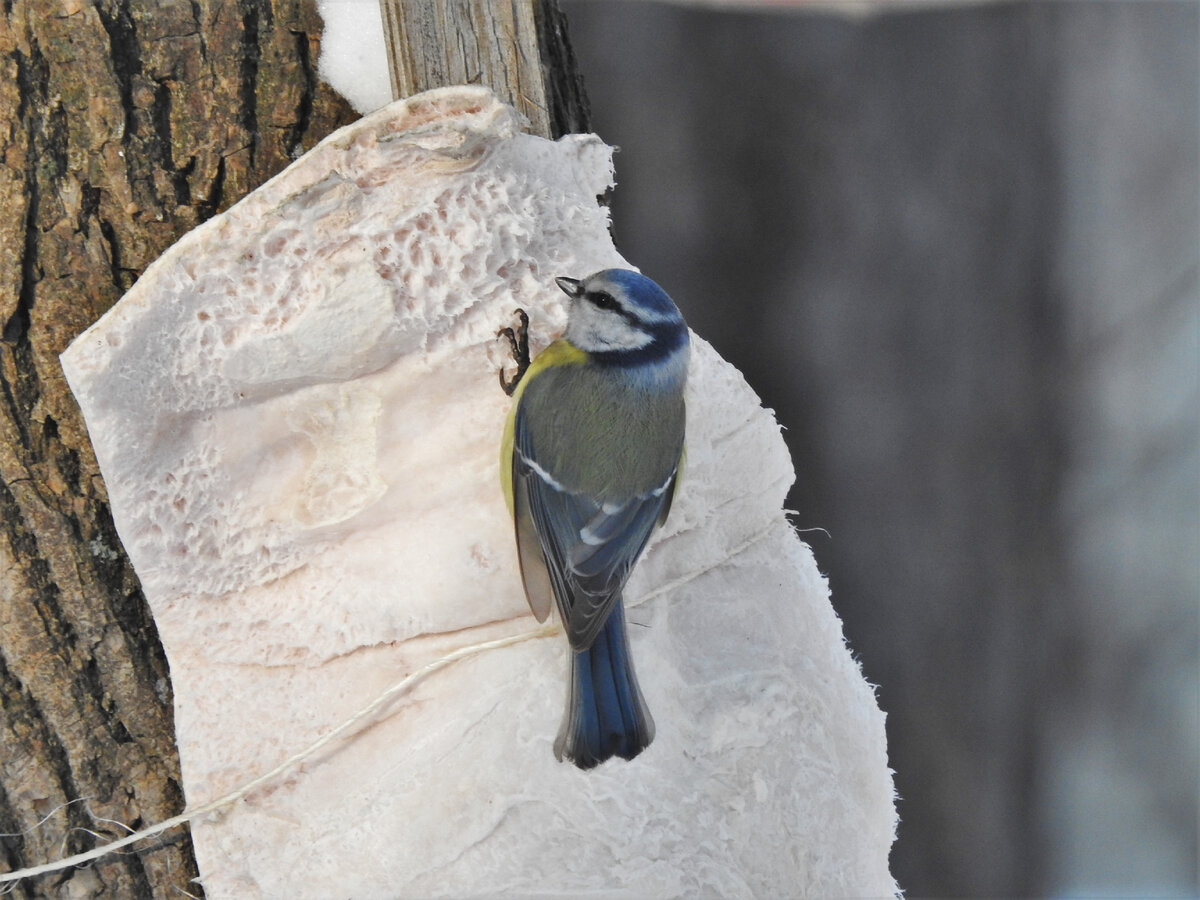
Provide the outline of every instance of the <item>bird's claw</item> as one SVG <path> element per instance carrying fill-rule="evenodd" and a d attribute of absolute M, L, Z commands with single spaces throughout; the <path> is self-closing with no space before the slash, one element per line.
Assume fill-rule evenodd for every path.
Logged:
<path fill-rule="evenodd" d="M 503 327 L 497 333 L 498 337 L 505 337 L 510 345 L 512 357 L 517 365 L 516 371 L 511 379 L 506 379 L 503 366 L 499 371 L 499 377 L 500 385 L 507 395 L 512 396 L 530 364 L 528 334 L 529 317 L 523 309 L 518 308 L 513 312 L 518 319 L 519 324 L 515 327 Z"/>

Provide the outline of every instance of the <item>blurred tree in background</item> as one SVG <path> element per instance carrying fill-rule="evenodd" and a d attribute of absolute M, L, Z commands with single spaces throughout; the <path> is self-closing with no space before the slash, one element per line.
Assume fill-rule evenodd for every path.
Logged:
<path fill-rule="evenodd" d="M 743 371 L 783 423 L 798 471 L 791 503 L 813 546 L 848 636 L 886 710 L 902 820 L 892 865 L 902 887 L 915 896 L 1022 896 L 1049 892 L 1194 894 L 1197 885 L 1197 599 L 1200 595 L 1200 480 L 1198 352 L 1200 7 L 1192 3 L 1029 3 L 927 9 L 858 19 L 795 11 L 747 13 L 651 4 L 570 2 L 566 6 L 598 133 L 619 147 L 614 214 L 619 248 L 676 296 L 694 328 Z"/>

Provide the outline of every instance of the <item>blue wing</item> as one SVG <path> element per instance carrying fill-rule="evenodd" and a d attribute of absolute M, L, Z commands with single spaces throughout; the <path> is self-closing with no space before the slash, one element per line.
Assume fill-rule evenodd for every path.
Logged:
<path fill-rule="evenodd" d="M 528 434 L 518 410 L 514 430 L 513 481 L 519 552 L 528 585 L 531 568 L 541 555 L 570 644 L 577 651 L 589 648 L 606 622 L 632 568 L 639 557 L 670 499 L 674 488 L 675 471 L 656 489 L 615 502 L 600 503 L 584 493 L 568 490 L 534 460 Z M 527 517 L 535 528 L 522 527 L 522 518 Z M 530 546 L 535 531 L 539 547 Z"/>

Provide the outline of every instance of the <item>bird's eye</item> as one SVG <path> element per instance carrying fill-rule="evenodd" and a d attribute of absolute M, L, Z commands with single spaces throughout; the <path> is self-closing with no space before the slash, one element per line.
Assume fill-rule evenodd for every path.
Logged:
<path fill-rule="evenodd" d="M 613 310 L 618 308 L 617 302 L 611 295 L 606 292 L 600 291 L 590 292 L 587 296 L 588 300 L 594 304 L 597 308 L 605 310 Z"/>

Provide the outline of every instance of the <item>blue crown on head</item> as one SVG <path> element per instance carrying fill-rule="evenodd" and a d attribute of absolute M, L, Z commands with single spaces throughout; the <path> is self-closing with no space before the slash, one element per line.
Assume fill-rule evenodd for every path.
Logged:
<path fill-rule="evenodd" d="M 624 289 L 629 299 L 645 310 L 663 317 L 679 316 L 678 307 L 670 297 L 656 282 L 636 271 L 624 269 L 608 269 L 597 274 Z"/>

